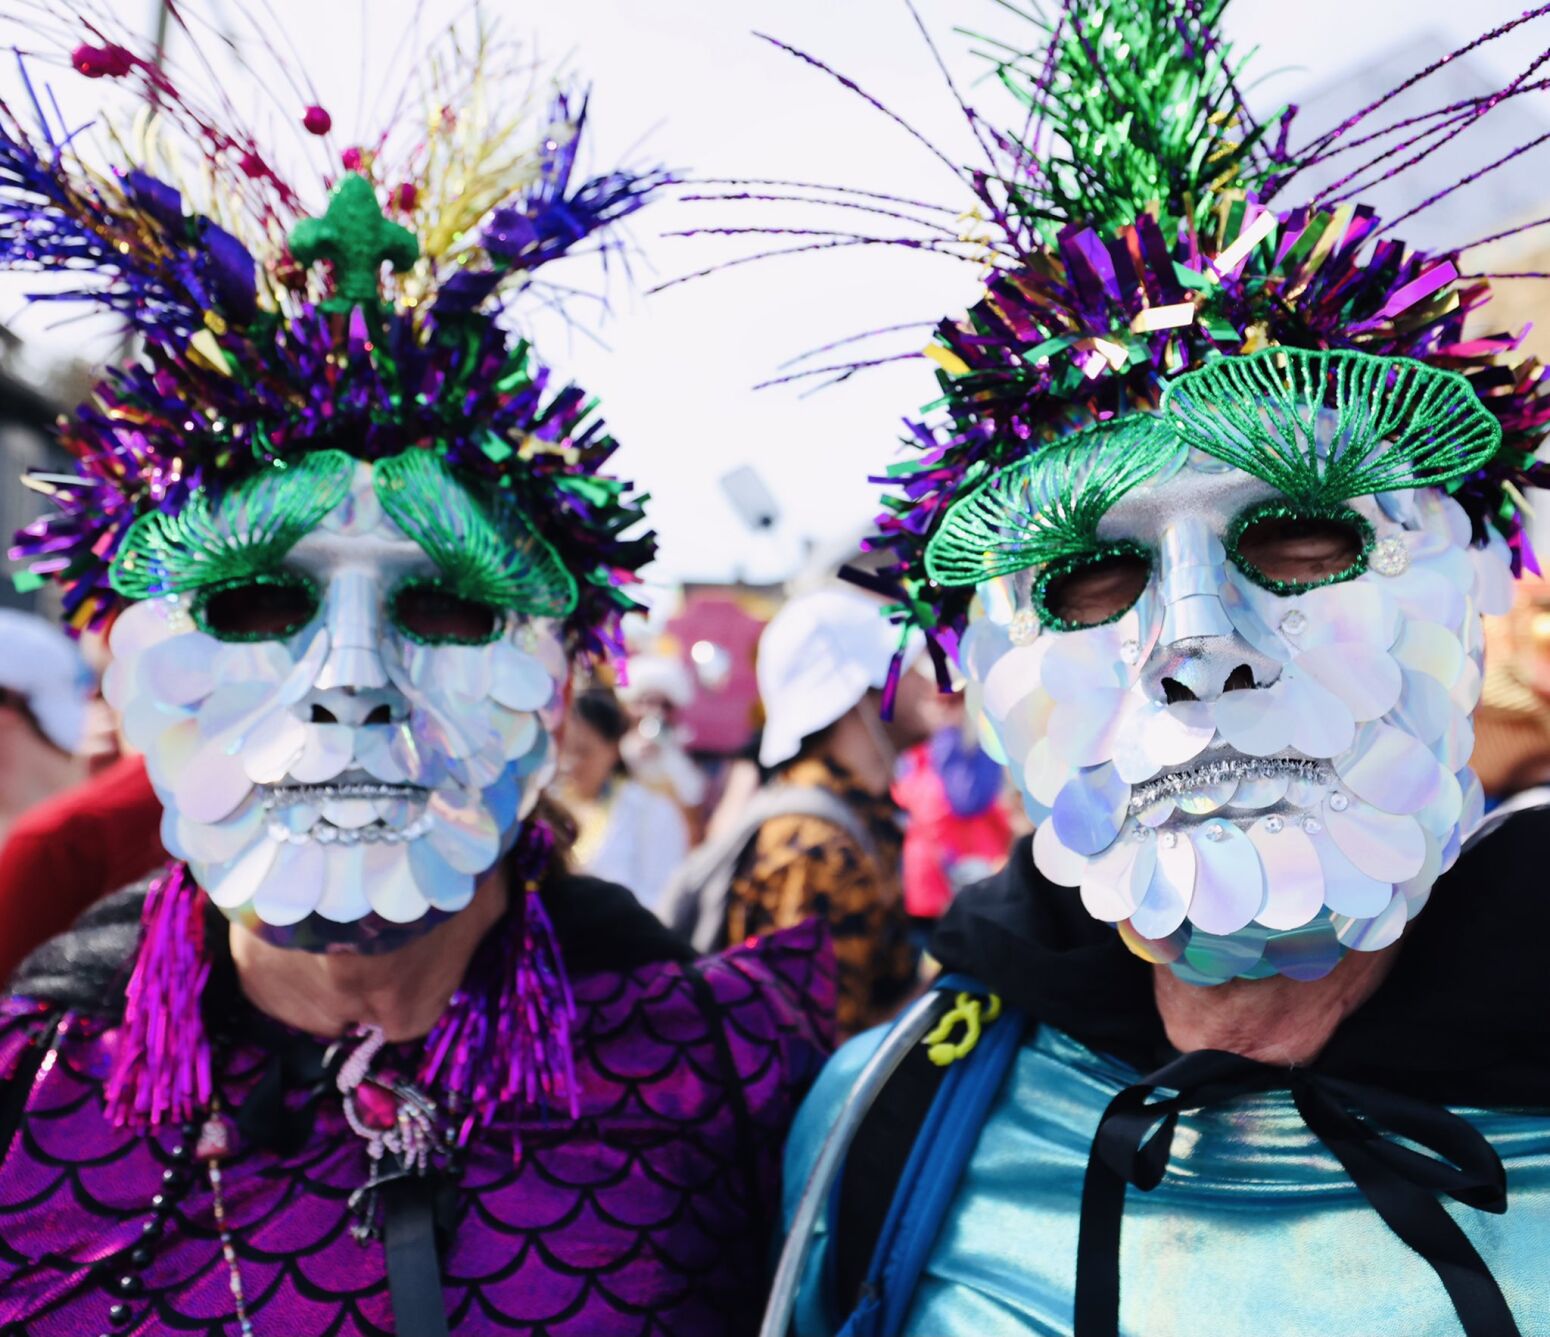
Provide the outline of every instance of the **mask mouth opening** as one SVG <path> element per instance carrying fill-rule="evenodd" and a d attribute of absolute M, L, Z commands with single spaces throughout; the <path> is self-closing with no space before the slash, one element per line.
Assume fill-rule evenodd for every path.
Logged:
<path fill-rule="evenodd" d="M 286 783 L 258 786 L 259 799 L 268 816 L 269 836 L 284 843 L 299 844 L 311 843 L 349 845 L 364 843 L 401 843 L 420 838 L 433 824 L 427 806 L 431 791 L 418 785 L 346 778 L 324 783 Z"/>
<path fill-rule="evenodd" d="M 1139 814 L 1161 802 L 1169 801 L 1188 815 L 1192 799 L 1212 799 L 1209 791 L 1218 786 L 1257 780 L 1301 781 L 1318 786 L 1330 785 L 1333 778 L 1326 762 L 1289 753 L 1268 757 L 1253 757 L 1229 749 L 1212 756 L 1211 760 L 1194 762 L 1167 770 L 1133 788 L 1128 808 L 1132 814 Z M 1225 803 L 1212 802 L 1205 811 L 1213 811 Z"/>

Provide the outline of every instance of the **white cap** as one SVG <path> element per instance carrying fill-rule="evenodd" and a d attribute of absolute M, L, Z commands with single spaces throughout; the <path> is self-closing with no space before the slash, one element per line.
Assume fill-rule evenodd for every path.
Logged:
<path fill-rule="evenodd" d="M 764 629 L 758 645 L 757 679 L 766 719 L 759 760 L 767 768 L 795 757 L 804 738 L 834 723 L 861 701 L 869 690 L 883 688 L 899 639 L 898 629 L 884 617 L 880 602 L 848 587 L 831 587 L 799 595 L 785 604 Z M 924 640 L 917 631 L 906 646 L 905 665 L 908 669 L 923 648 Z"/>
<path fill-rule="evenodd" d="M 628 661 L 628 682 L 620 685 L 616 694 L 625 701 L 633 701 L 648 695 L 659 695 L 679 709 L 685 709 L 692 704 L 695 695 L 692 679 L 686 667 L 678 660 L 658 655 L 631 655 Z"/>
<path fill-rule="evenodd" d="M 30 712 L 49 741 L 65 752 L 76 753 L 82 743 L 88 706 L 95 688 L 95 677 L 73 640 L 39 615 L 8 609 L 0 609 L 0 686 L 24 697 Z"/>

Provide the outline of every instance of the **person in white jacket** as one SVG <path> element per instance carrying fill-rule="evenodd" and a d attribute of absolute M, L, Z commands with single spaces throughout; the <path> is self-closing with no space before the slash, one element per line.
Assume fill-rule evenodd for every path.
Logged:
<path fill-rule="evenodd" d="M 567 718 L 560 756 L 561 798 L 576 819 L 579 830 L 574 852 L 578 871 L 627 886 L 646 908 L 654 908 L 669 880 L 688 852 L 688 826 L 682 813 L 673 800 L 630 777 L 620 749 L 629 729 L 629 719 L 613 693 L 605 689 L 590 689 L 577 695 Z"/>

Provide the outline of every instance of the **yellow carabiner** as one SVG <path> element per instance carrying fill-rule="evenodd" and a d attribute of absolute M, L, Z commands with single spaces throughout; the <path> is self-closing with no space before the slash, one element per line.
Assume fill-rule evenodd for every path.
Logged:
<path fill-rule="evenodd" d="M 928 1057 L 933 1064 L 945 1067 L 969 1054 L 978 1042 L 984 1026 L 996 1020 L 1002 1009 L 1001 998 L 992 993 L 983 1004 L 979 998 L 965 992 L 958 992 L 955 997 L 954 1006 L 945 1013 L 937 1025 L 923 1040 L 928 1049 Z M 965 1029 L 964 1037 L 955 1043 L 949 1040 L 954 1027 L 961 1022 Z"/>

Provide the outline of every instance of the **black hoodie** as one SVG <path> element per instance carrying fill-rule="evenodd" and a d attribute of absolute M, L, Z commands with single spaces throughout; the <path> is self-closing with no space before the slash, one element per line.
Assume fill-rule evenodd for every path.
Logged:
<path fill-rule="evenodd" d="M 1550 1107 L 1550 808 L 1519 812 L 1473 847 L 1438 881 L 1427 905 L 1407 930 L 1392 972 L 1371 998 L 1343 1023 L 1313 1065 L 1317 1070 L 1447 1105 Z M 1064 1030 L 1088 1046 L 1148 1071 L 1173 1058 L 1153 1001 L 1151 967 L 1128 951 L 1113 928 L 1088 917 L 1075 890 L 1053 885 L 1034 868 L 1030 841 L 1024 840 L 1001 874 L 962 893 L 940 923 L 931 948 L 946 969 L 972 975 L 1032 1018 Z"/>

